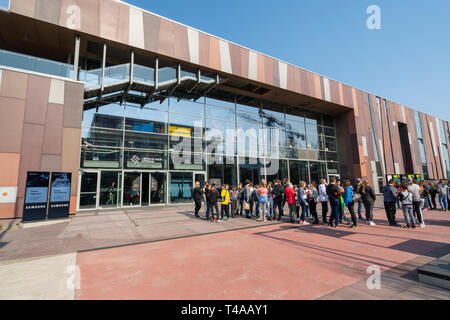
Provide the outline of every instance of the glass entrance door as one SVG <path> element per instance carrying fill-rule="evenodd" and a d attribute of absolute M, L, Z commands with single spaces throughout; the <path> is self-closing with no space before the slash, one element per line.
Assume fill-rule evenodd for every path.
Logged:
<path fill-rule="evenodd" d="M 194 185 L 196 181 L 200 182 L 201 189 L 202 188 L 203 188 L 205 184 L 206 178 L 206 174 L 202 173 L 195 173 L 194 180 Z"/>
<path fill-rule="evenodd" d="M 152 205 L 155 204 L 165 204 L 166 202 L 167 186 L 167 181 L 166 177 L 167 177 L 165 173 L 160 173 L 154 172 L 156 173 L 151 173 L 150 182 L 150 202 Z"/>
<path fill-rule="evenodd" d="M 189 172 L 171 172 L 170 175 L 170 204 L 187 203 L 192 203 L 193 178 L 193 173 Z"/>
<path fill-rule="evenodd" d="M 123 195 L 123 206 L 141 206 L 141 196 L 142 192 L 141 187 L 141 179 L 142 181 L 141 173 L 134 173 L 124 172 Z"/>
<path fill-rule="evenodd" d="M 120 191 L 121 189 L 121 172 L 117 172 L 101 171 L 100 187 L 100 191 L 99 208 L 115 208 L 120 207 L 121 203 Z"/>
<path fill-rule="evenodd" d="M 96 209 L 98 205 L 98 197 L 97 197 L 99 174 L 98 172 L 84 172 L 81 177 L 81 186 L 80 191 L 79 206 L 80 210 L 91 209 Z"/>

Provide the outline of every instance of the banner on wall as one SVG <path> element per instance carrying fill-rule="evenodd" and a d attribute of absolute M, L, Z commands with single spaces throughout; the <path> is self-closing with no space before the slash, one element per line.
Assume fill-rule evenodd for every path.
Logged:
<path fill-rule="evenodd" d="M 45 220 L 47 215 L 48 192 L 49 188 L 49 184 L 50 172 L 28 172 L 27 176 L 26 185 L 24 204 L 23 212 L 23 216 L 22 220 L 25 222 Z"/>
<path fill-rule="evenodd" d="M 48 215 L 48 219 L 60 219 L 69 217 L 70 209 L 70 205 L 71 183 L 72 173 L 52 173 L 51 178 L 51 183 L 50 202 Z"/>

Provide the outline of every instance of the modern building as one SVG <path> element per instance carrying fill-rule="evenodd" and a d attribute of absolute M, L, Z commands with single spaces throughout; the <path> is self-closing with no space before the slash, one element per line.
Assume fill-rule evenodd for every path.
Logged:
<path fill-rule="evenodd" d="M 390 175 L 418 175 L 427 180 L 450 178 L 449 146 L 450 139 L 448 122 L 376 95 L 352 87 L 119 1 L 106 0 L 0 0 L 0 185 L 0 218 L 22 217 L 28 172 L 71 172 L 70 214 L 87 209 L 175 204 L 189 202 L 194 181 L 235 184 L 248 179 L 252 181 L 288 177 L 295 183 L 334 176 L 368 179 L 378 191 Z M 179 149 L 184 140 L 190 141 L 188 147 Z"/>

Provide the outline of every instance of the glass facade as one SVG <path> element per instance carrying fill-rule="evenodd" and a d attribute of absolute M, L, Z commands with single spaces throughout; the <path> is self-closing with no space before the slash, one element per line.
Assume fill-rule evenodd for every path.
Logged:
<path fill-rule="evenodd" d="M 423 136 L 423 132 L 420 115 L 419 112 L 415 111 L 414 113 L 415 117 L 415 122 L 418 140 L 419 150 L 422 167 L 423 173 L 423 178 L 426 180 L 430 179 L 429 178 L 427 159 L 424 145 Z"/>
<path fill-rule="evenodd" d="M 142 105 L 129 102 L 105 104 L 96 108 L 84 110 L 81 153 L 81 169 L 89 173 L 83 181 L 92 185 L 82 196 L 87 199 L 80 202 L 80 209 L 128 206 L 142 206 L 165 203 L 172 204 L 190 202 L 193 183 L 196 175 L 200 173 L 219 184 L 237 185 L 247 179 L 256 183 L 263 179 L 269 180 L 288 178 L 296 185 L 301 181 L 318 181 L 328 175 L 339 173 L 336 132 L 333 117 L 296 110 L 295 115 L 286 113 L 284 107 L 261 104 L 260 108 L 204 97 L 195 101 L 159 96 L 157 100 Z M 158 201 L 152 201 L 151 181 L 158 181 Z M 92 186 L 99 183 L 95 191 Z"/>
<path fill-rule="evenodd" d="M 446 124 L 443 120 L 439 120 L 440 126 L 440 136 L 442 148 L 443 158 L 443 170 L 446 175 L 447 178 L 450 178 L 450 164 L 449 151 L 447 143 Z"/>

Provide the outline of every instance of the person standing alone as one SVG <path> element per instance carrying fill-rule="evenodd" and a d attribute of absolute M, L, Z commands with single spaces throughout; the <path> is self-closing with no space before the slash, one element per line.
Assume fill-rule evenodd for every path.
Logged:
<path fill-rule="evenodd" d="M 199 217 L 199 212 L 201 208 L 202 196 L 202 192 L 200 182 L 197 181 L 195 184 L 195 187 L 193 191 L 193 198 L 195 205 L 195 217 Z"/>

